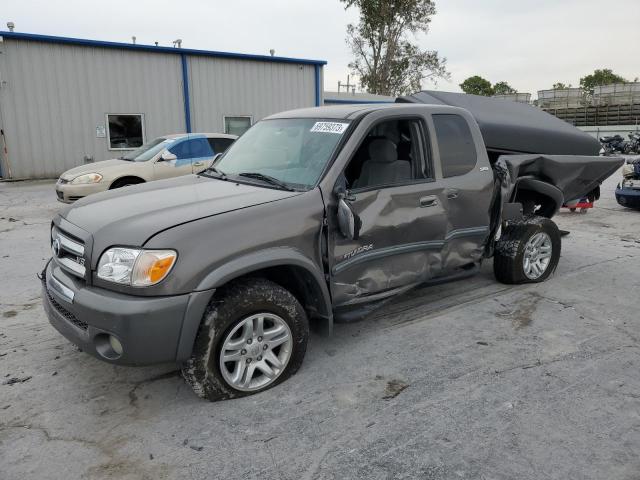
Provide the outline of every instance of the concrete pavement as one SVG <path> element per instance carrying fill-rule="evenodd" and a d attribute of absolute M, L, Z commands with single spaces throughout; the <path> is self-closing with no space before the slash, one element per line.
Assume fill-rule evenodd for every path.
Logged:
<path fill-rule="evenodd" d="M 40 284 L 36 276 L 48 257 L 49 220 L 60 208 L 50 182 L 0 183 L 0 476 L 4 479 L 148 479 L 177 478 L 284 479 L 409 478 L 432 479 L 640 479 L 640 301 L 640 213 L 617 206 L 612 191 L 620 177 L 614 176 L 603 185 L 603 198 L 589 214 L 563 212 L 555 218 L 561 228 L 572 231 L 564 240 L 558 272 L 545 284 L 512 287 L 494 281 L 490 262 L 473 279 L 411 291 L 360 323 L 336 326 L 333 338 L 311 337 L 308 354 L 299 373 L 283 384 L 259 395 L 212 404 L 196 398 L 171 365 L 140 368 L 113 367 L 75 349 L 48 324 L 40 303 Z"/>

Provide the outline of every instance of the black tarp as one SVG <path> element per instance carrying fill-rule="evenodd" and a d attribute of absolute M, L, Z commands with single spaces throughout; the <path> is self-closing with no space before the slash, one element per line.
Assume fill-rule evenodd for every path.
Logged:
<path fill-rule="evenodd" d="M 454 106 L 467 109 L 475 118 L 482 133 L 487 150 L 491 152 L 518 153 L 531 153 L 551 155 L 598 155 L 601 147 L 598 141 L 586 133 L 534 106 L 513 101 L 480 96 L 449 92 L 424 91 L 403 97 L 399 97 L 396 101 L 400 103 L 419 103 Z"/>

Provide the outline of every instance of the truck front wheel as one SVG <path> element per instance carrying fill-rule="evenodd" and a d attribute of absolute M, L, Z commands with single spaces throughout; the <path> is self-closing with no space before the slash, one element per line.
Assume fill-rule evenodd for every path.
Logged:
<path fill-rule="evenodd" d="M 559 260 L 561 249 L 561 237 L 558 227 L 552 220 L 537 216 L 531 216 L 519 222 L 511 223 L 504 229 L 500 238 L 496 244 L 494 259 L 494 273 L 498 281 L 508 284 L 537 283 L 546 280 L 555 270 Z"/>
<path fill-rule="evenodd" d="M 209 306 L 200 327 L 191 357 L 182 368 L 182 374 L 186 381 L 200 397 L 213 401 L 253 394 L 270 388 L 285 380 L 297 371 L 305 355 L 309 332 L 307 316 L 302 306 L 291 293 L 279 285 L 265 279 L 255 278 L 237 282 L 223 288 Z"/>

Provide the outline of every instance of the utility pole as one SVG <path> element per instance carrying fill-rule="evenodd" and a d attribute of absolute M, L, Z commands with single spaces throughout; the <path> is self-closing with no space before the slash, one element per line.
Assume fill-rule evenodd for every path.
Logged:
<path fill-rule="evenodd" d="M 350 81 L 350 77 L 348 74 L 346 84 L 344 84 L 340 81 L 338 81 L 338 92 L 339 94 L 343 86 L 348 94 L 351 89 L 351 93 L 355 94 L 356 86 L 356 84 L 351 84 Z"/>

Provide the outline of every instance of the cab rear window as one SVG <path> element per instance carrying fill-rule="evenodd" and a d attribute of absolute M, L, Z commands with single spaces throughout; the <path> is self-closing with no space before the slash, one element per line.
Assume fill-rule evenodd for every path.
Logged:
<path fill-rule="evenodd" d="M 477 155 L 475 145 L 468 124 L 464 118 L 455 114 L 435 114 L 432 116 L 434 124 L 436 137 L 439 149 L 442 171 L 444 178 L 463 175 L 471 171 L 475 166 L 477 162 Z"/>

